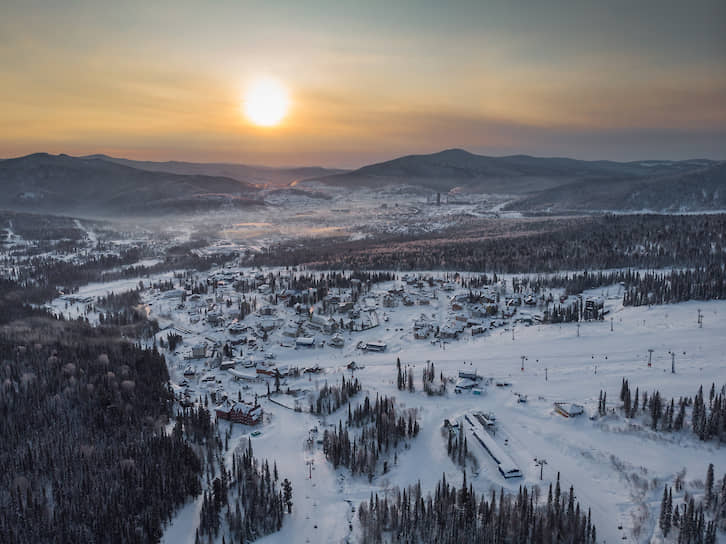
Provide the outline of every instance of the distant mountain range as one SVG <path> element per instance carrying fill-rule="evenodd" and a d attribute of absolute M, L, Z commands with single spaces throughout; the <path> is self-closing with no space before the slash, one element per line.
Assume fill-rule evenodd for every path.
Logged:
<path fill-rule="evenodd" d="M 300 186 L 314 182 L 334 186 L 375 189 L 399 185 L 407 185 L 434 192 L 460 191 L 464 192 L 511 195 L 513 200 L 508 209 L 531 211 L 540 211 L 641 209 L 664 210 L 726 209 L 726 179 L 723 162 L 709 160 L 616 162 L 612 161 L 586 161 L 564 158 L 543 158 L 520 155 L 497 157 L 481 156 L 459 149 L 451 149 L 428 155 L 411 155 L 363 167 L 355 171 L 303 181 Z"/>
<path fill-rule="evenodd" d="M 504 209 L 527 212 L 608 211 L 702 211 L 726 209 L 726 162 L 708 160 L 616 162 L 534 157 L 523 155 L 492 157 L 473 154 L 459 148 L 426 155 L 411 155 L 349 171 L 311 167 L 273 168 L 238 164 L 136 161 L 99 155 L 84 157 L 56 156 L 41 153 L 0 161 L 0 208 L 99 217 L 109 215 L 146 215 L 264 204 L 264 195 L 291 195 L 326 198 L 326 187 L 373 190 L 403 186 L 422 192 L 456 192 L 507 195 L 512 198 Z"/>
<path fill-rule="evenodd" d="M 200 175 L 231 178 L 242 182 L 267 186 L 287 186 L 293 183 L 310 178 L 322 177 L 345 172 L 347 170 L 323 168 L 315 166 L 303 167 L 274 167 L 227 163 L 200 163 L 173 161 L 159 162 L 133 160 L 97 154 L 81 158 L 98 159 L 119 164 L 141 170 L 172 173 L 186 175 Z"/>
<path fill-rule="evenodd" d="M 517 200 L 504 207 L 509 210 L 558 212 L 567 211 L 636 211 L 681 212 L 726 210 L 726 162 L 697 165 L 690 169 L 687 165 L 689 161 L 674 163 L 649 175 L 622 178 L 581 180 L 544 190 Z"/>
<path fill-rule="evenodd" d="M 121 215 L 138 216 L 209 209 L 225 205 L 247 205 L 262 204 L 257 198 L 258 189 L 253 185 L 226 177 L 202 175 L 186 175 L 164 172 L 154 172 L 133 168 L 98 158 L 83 158 L 39 153 L 28 156 L 0 161 L 0 207 L 14 210 L 97 217 Z"/>

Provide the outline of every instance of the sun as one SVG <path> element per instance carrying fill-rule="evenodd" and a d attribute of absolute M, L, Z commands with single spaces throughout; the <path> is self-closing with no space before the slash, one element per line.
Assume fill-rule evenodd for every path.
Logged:
<path fill-rule="evenodd" d="M 289 106 L 289 99 L 287 91 L 283 85 L 274 79 L 268 78 L 255 80 L 246 90 L 243 105 L 244 113 L 248 120 L 255 125 L 269 127 L 278 125 L 288 112 Z"/>

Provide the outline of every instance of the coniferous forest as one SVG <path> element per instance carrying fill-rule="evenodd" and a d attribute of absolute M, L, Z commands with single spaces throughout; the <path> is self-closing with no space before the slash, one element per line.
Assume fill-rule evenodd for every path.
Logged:
<path fill-rule="evenodd" d="M 234 457 L 231 471 L 221 462 L 228 444 L 202 404 L 176 412 L 165 359 L 155 348 L 144 348 L 121 339 L 118 327 L 93 327 L 80 320 L 66 321 L 36 311 L 0 331 L 0 462 L 5 469 L 0 473 L 0 533 L 4 541 L 21 543 L 56 542 L 157 542 L 178 507 L 204 492 L 199 528 L 201 536 L 223 532 L 236 540 L 250 541 L 280 529 L 284 513 L 292 509 L 292 487 L 287 479 L 280 480 L 276 465 L 271 472 L 268 460 L 253 459 L 251 447 Z M 176 419 L 172 431 L 165 431 L 171 416 Z M 211 483 L 203 487 L 202 476 Z"/>
<path fill-rule="evenodd" d="M 173 397 L 167 387 L 168 376 L 164 358 L 155 350 L 141 348 L 78 322 L 60 322 L 46 318 L 33 320 L 31 328 L 6 330 L 0 337 L 2 385 L 0 389 L 0 461 L 4 469 L 0 475 L 0 533 L 7 542 L 146 542 L 159 540 L 163 525 L 179 505 L 200 492 L 201 462 L 183 436 L 162 432 L 171 412 Z"/>
<path fill-rule="evenodd" d="M 670 486 L 666 484 L 662 496 L 658 521 L 658 526 L 664 537 L 677 533 L 677 543 L 682 544 L 717 544 L 717 528 L 726 529 L 726 474 L 719 483 L 714 481 L 714 464 L 709 464 L 706 473 L 703 497 L 697 498 L 684 489 L 684 483 L 680 475 L 676 477 L 674 485 Z"/>
<path fill-rule="evenodd" d="M 464 475 L 461 487 L 451 486 L 443 475 L 434 492 L 424 497 L 419 483 L 404 490 L 396 489 L 386 495 L 371 494 L 370 499 L 361 503 L 358 511 L 362 532 L 362 543 L 373 543 L 390 541 L 447 544 L 474 542 L 497 544 L 513 543 L 532 544 L 576 543 L 589 544 L 597 542 L 597 534 L 589 512 L 584 512 L 575 498 L 574 489 L 564 492 L 560 489 L 559 475 L 554 488 L 550 485 L 546 499 L 536 497 L 538 491 L 521 486 L 516 495 L 504 494 L 503 488 L 498 495 L 493 490 L 490 497 L 476 494 Z"/>
<path fill-rule="evenodd" d="M 323 449 L 326 457 L 336 468 L 341 465 L 350 468 L 353 474 L 367 474 L 370 481 L 377 473 L 379 461 L 383 462 L 382 473 L 388 472 L 388 456 L 392 453 L 396 456 L 399 444 L 405 445 L 417 435 L 420 429 L 418 421 L 418 413 L 413 409 L 402 410 L 396 407 L 395 398 L 376 396 L 374 403 L 368 397 L 354 409 L 348 404 L 348 418 L 345 426 L 340 421 L 338 428 L 331 431 L 325 430 L 323 438 Z"/>
<path fill-rule="evenodd" d="M 250 542 L 260 537 L 279 530 L 282 526 L 284 514 L 292 510 L 292 487 L 288 479 L 280 480 L 276 464 L 271 471 L 268 460 L 260 461 L 254 457 L 251 442 L 248 441 L 247 447 L 241 454 L 237 453 L 233 454 L 231 471 L 227 469 L 221 461 L 219 465 L 219 474 L 212 480 L 211 490 L 204 492 L 197 535 L 198 543 L 206 536 L 218 537 L 223 520 L 226 524 L 226 533 L 231 542 Z"/>
<path fill-rule="evenodd" d="M 396 234 L 386 235 L 378 233 L 375 238 L 358 240 L 314 239 L 279 245 L 254 255 L 250 264 L 259 265 L 305 265 L 321 269 L 386 270 L 436 270 L 440 269 L 508 273 L 556 272 L 562 270 L 626 268 L 703 267 L 724 263 L 724 241 L 722 233 L 726 231 L 726 214 L 700 215 L 608 215 L 585 217 L 532 218 L 526 221 L 499 219 L 482 220 L 470 226 L 459 226 L 438 232 L 421 235 Z"/>
<path fill-rule="evenodd" d="M 620 393 L 621 409 L 624 416 L 631 419 L 644 416 L 652 430 L 669 432 L 690 431 L 703 441 L 712 440 L 721 443 L 726 441 L 726 386 L 717 389 L 714 383 L 705 394 L 702 385 L 693 397 L 685 396 L 668 400 L 657 390 L 649 392 L 637 389 L 632 390 L 627 379 L 623 379 Z M 602 415 L 604 413 L 605 400 L 601 390 Z"/>
<path fill-rule="evenodd" d="M 329 385 L 326 383 L 319 391 L 314 401 L 311 401 L 310 412 L 319 415 L 325 415 L 333 413 L 343 405 L 348 403 L 350 398 L 358 394 L 361 389 L 361 384 L 357 378 L 352 378 L 347 380 L 342 376 L 340 385 Z"/>

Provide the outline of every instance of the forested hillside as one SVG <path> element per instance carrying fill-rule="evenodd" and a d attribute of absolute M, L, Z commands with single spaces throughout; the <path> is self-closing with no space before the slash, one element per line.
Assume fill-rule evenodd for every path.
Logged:
<path fill-rule="evenodd" d="M 158 352 L 120 341 L 114 329 L 93 329 L 81 322 L 61 322 L 45 317 L 15 324 L 0 331 L 0 436 L 0 462 L 4 468 L 0 476 L 0 532 L 8 542 L 148 542 L 160 539 L 163 523 L 169 519 L 175 508 L 200 491 L 201 462 L 183 437 L 162 432 L 172 409 L 173 397 L 167 387 L 168 374 L 164 359 Z"/>
<path fill-rule="evenodd" d="M 252 265 L 306 265 L 320 269 L 417 270 L 448 270 L 515 273 L 550 272 L 570 270 L 620 268 L 660 268 L 670 266 L 706 266 L 714 263 L 723 264 L 726 259 L 726 214 L 693 216 L 635 215 L 529 219 L 525 221 L 483 220 L 466 227 L 455 228 L 421 237 L 393 235 L 361 240 L 319 239 L 276 246 L 253 256 Z"/>
<path fill-rule="evenodd" d="M 504 494 L 503 489 L 498 496 L 493 490 L 490 498 L 477 494 L 464 478 L 460 488 L 452 487 L 443 476 L 433 495 L 423 496 L 420 485 L 412 486 L 405 490 L 394 490 L 390 497 L 372 494 L 369 501 L 361 503 L 359 513 L 365 543 L 380 542 L 386 539 L 398 542 L 410 542 L 452 544 L 465 542 L 538 544 L 563 543 L 593 544 L 597 542 L 596 530 L 591 521 L 590 512 L 585 513 L 576 500 L 573 487 L 566 493 L 561 492 L 559 477 L 554 488 L 550 485 L 545 505 L 540 502 L 536 491 L 521 487 L 516 496 Z"/>

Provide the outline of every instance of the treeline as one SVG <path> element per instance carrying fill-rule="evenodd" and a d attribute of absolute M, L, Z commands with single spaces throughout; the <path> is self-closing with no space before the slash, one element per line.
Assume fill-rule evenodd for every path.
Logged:
<path fill-rule="evenodd" d="M 375 476 L 379 461 L 393 451 L 396 463 L 399 443 L 405 444 L 416 436 L 420 430 L 417 411 L 413 409 L 403 410 L 397 409 L 394 398 L 376 396 L 375 402 L 371 402 L 369 397 L 365 398 L 364 402 L 352 410 L 349 403 L 348 419 L 344 428 L 341 420 L 337 429 L 325 431 L 323 437 L 323 449 L 326 457 L 336 468 L 341 465 L 347 467 L 355 474 L 367 474 L 370 481 Z M 388 472 L 388 460 L 383 460 L 382 473 Z"/>
<path fill-rule="evenodd" d="M 641 273 L 628 269 L 609 272 L 588 270 L 572 273 L 558 273 L 542 275 L 531 277 L 526 276 L 513 278 L 513 288 L 515 292 L 530 292 L 536 295 L 542 293 L 546 290 L 557 288 L 564 289 L 566 295 L 576 295 L 588 290 L 622 283 L 626 285 L 636 282 Z"/>
<path fill-rule="evenodd" d="M 112 281 L 118 279 L 145 276 L 181 269 L 191 269 L 198 272 L 209 270 L 214 266 L 223 264 L 233 259 L 234 254 L 219 253 L 199 255 L 191 251 L 185 254 L 178 254 L 169 249 L 162 261 L 149 266 L 145 265 L 136 265 L 126 266 L 121 269 L 107 272 L 102 275 L 101 281 Z"/>
<path fill-rule="evenodd" d="M 365 285 L 371 285 L 394 280 L 396 275 L 392 272 L 373 272 L 354 270 L 348 273 L 342 272 L 328 272 L 321 274 L 299 273 L 294 274 L 290 281 L 290 288 L 301 291 L 312 287 L 318 289 L 322 288 L 328 291 L 332 289 L 348 289 L 360 284 Z"/>
<path fill-rule="evenodd" d="M 0 473 L 0 533 L 6 542 L 152 542 L 160 539 L 163 525 L 183 502 L 200 492 L 201 462 L 183 436 L 162 432 L 173 406 L 165 360 L 158 352 L 121 341 L 117 335 L 77 322 L 65 322 L 46 319 L 35 321 L 32 330 L 6 329 L 0 333 L 0 437 L 0 462 L 5 469 Z"/>
<path fill-rule="evenodd" d="M 58 296 L 59 290 L 65 293 L 74 293 L 82 286 L 92 282 L 107 282 L 125 278 L 144 276 L 182 268 L 192 269 L 198 272 L 206 270 L 235 258 L 234 254 L 217 253 L 200 255 L 192 251 L 177 253 L 172 247 L 167 251 L 162 261 L 150 266 L 133 264 L 143 258 L 154 256 L 147 246 L 131 247 L 116 253 L 107 249 L 99 242 L 96 251 L 84 249 L 85 254 L 71 261 L 45 255 L 25 258 L 21 255 L 6 260 L 5 264 L 12 267 L 12 275 L 9 279 L 14 280 L 26 301 L 41 304 Z M 23 253 L 27 254 L 31 251 L 24 248 Z"/>
<path fill-rule="evenodd" d="M 682 544 L 717 544 L 717 530 L 726 530 L 726 474 L 722 480 L 719 490 L 714 488 L 714 464 L 709 464 L 706 477 L 704 499 L 696 501 L 694 496 L 685 491 L 681 505 L 674 501 L 673 495 L 674 487 L 677 494 L 682 490 L 682 483 L 679 478 L 673 486 L 665 485 L 660 507 L 659 520 L 659 527 L 664 537 L 668 537 L 671 531 L 678 530 L 677 543 Z"/>
<path fill-rule="evenodd" d="M 226 536 L 230 538 L 229 542 L 250 542 L 280 529 L 286 508 L 290 513 L 292 506 L 292 486 L 287 478 L 280 482 L 277 466 L 271 472 L 268 460 L 260 461 L 254 457 L 250 438 L 247 447 L 241 454 L 233 453 L 231 470 L 227 470 L 224 463 L 220 463 L 219 475 L 212 480 L 210 490 L 204 492 L 200 514 L 200 522 L 196 537 L 198 543 L 206 536 L 218 537 L 222 519 L 226 522 Z"/>
<path fill-rule="evenodd" d="M 16 234 L 27 240 L 46 241 L 53 242 L 66 239 L 75 242 L 82 242 L 86 236 L 86 231 L 80 227 L 76 219 L 68 217 L 18 212 L 3 210 L 0 213 L 0 221 L 3 225 L 3 229 L 7 225 Z M 95 221 L 84 220 L 85 223 L 95 230 L 100 229 L 104 230 L 108 228 L 108 224 Z"/>
<path fill-rule="evenodd" d="M 569 274 L 542 275 L 534 277 L 513 278 L 513 285 L 517 293 L 517 287 L 531 291 L 535 295 L 541 293 L 546 289 L 563 288 L 568 295 L 579 294 L 586 290 L 619 284 L 623 286 L 623 305 L 628 306 L 635 306 L 676 303 L 691 300 L 726 300 L 726 269 L 723 264 L 713 264 L 705 267 L 697 266 L 691 269 L 675 270 L 664 272 L 642 272 L 629 269 L 609 272 L 597 271 L 586 271 Z"/>
<path fill-rule="evenodd" d="M 357 378 L 347 380 L 342 376 L 340 385 L 329 385 L 325 383 L 318 393 L 314 401 L 311 401 L 310 408 L 310 412 L 319 415 L 328 415 L 336 411 L 343 405 L 348 403 L 350 398 L 358 394 L 361 390 L 361 384 Z"/>
<path fill-rule="evenodd" d="M 636 306 L 658 304 L 676 303 L 691 300 L 721 300 L 726 299 L 726 269 L 721 265 L 713 265 L 706 268 L 699 267 L 692 270 L 674 271 L 667 273 L 650 273 L 638 274 L 634 281 L 627 283 L 623 301 L 624 306 Z"/>
<path fill-rule="evenodd" d="M 51 288 L 25 288 L 19 282 L 9 279 L 0 278 L 0 326 L 15 320 L 31 317 L 48 317 L 49 314 L 47 310 L 36 305 L 45 301 L 48 297 L 52 298 L 55 294 L 55 289 Z"/>
<path fill-rule="evenodd" d="M 360 503 L 359 518 L 361 526 L 361 542 L 369 543 L 389 541 L 446 544 L 469 542 L 536 544 L 572 543 L 593 544 L 597 541 L 595 528 L 591 521 L 590 510 L 587 515 L 576 500 L 572 486 L 567 494 L 560 491 L 559 474 L 555 487 L 550 484 L 546 504 L 540 504 L 536 491 L 521 487 L 516 495 L 505 494 L 502 488 L 498 497 L 493 489 L 489 498 L 477 494 L 467 482 L 465 473 L 460 489 L 449 485 L 444 474 L 433 495 L 422 496 L 420 483 L 403 491 L 395 489 L 392 497 L 371 494 L 370 500 Z"/>
<path fill-rule="evenodd" d="M 322 301 L 322 313 L 330 312 L 330 306 L 326 297 L 335 289 L 350 288 L 352 301 L 357 302 L 360 296 L 368 292 L 373 285 L 382 282 L 392 281 L 396 278 L 394 272 L 367 272 L 355 271 L 348 274 L 342 273 L 308 274 L 302 274 L 294 276 L 291 281 L 291 289 L 298 293 L 289 296 L 286 302 L 287 306 L 292 307 L 296 304 L 312 305 Z M 274 303 L 277 303 L 277 295 L 275 295 Z"/>
<path fill-rule="evenodd" d="M 104 271 L 113 268 L 118 267 L 138 259 L 140 250 L 134 248 L 125 251 L 118 255 L 114 254 L 101 254 L 88 256 L 84 262 L 70 262 L 46 256 L 31 258 L 27 260 L 22 260 L 22 264 L 15 263 L 11 260 L 10 264 L 18 264 L 13 269 L 11 276 L 3 281 L 2 289 L 5 298 L 11 298 L 24 303 L 42 304 L 51 300 L 59 295 L 61 291 L 68 293 L 77 291 L 79 287 L 93 281 L 101 281 Z"/>
<path fill-rule="evenodd" d="M 63 286 L 63 292 L 73 292 L 80 286 L 95 281 L 100 281 L 103 277 L 103 272 L 107 270 L 137 262 L 141 254 L 139 248 L 131 248 L 116 254 L 90 254 L 83 263 L 59 260 L 51 257 L 39 257 L 31 259 L 29 263 L 29 275 L 40 286 Z"/>
<path fill-rule="evenodd" d="M 105 296 L 97 298 L 96 308 L 99 312 L 99 326 L 106 328 L 112 327 L 118 329 L 119 334 L 124 334 L 128 337 L 152 338 L 159 330 L 158 322 L 154 320 L 148 320 L 146 312 L 138 307 L 141 303 L 141 287 L 118 293 L 112 292 Z"/>
<path fill-rule="evenodd" d="M 530 273 L 588 269 L 690 267 L 723 264 L 726 259 L 726 214 L 701 215 L 607 215 L 590 217 L 510 220 L 504 219 L 481 221 L 477 226 L 455 228 L 421 237 L 380 235 L 375 238 L 355 241 L 330 239 L 306 240 L 304 244 L 277 246 L 253 256 L 252 263 L 259 265 L 305 265 L 321 269 L 388 270 L 424 270 L 455 269 L 469 271 L 508 273 Z"/>
<path fill-rule="evenodd" d="M 118 293 L 111 292 L 106 295 L 107 296 L 97 297 L 96 302 L 97 308 L 113 312 L 138 306 L 141 302 L 140 289 L 136 290 L 132 289 Z"/>
<path fill-rule="evenodd" d="M 321 300 L 333 289 L 347 289 L 359 286 L 369 286 L 381 282 L 392 281 L 396 278 L 394 272 L 374 272 L 355 270 L 348 272 L 329 272 L 319 273 L 297 272 L 287 269 L 284 279 L 282 270 L 265 274 L 260 273 L 254 277 L 246 277 L 236 280 L 234 284 L 235 289 L 241 293 L 253 292 L 262 284 L 268 284 L 272 291 L 277 291 L 283 286 L 294 291 L 301 291 L 314 290 L 318 292 L 316 296 Z M 216 290 L 219 280 L 211 279 L 208 284 Z"/>
<path fill-rule="evenodd" d="M 585 318 L 583 308 L 582 301 L 574 301 L 569 304 L 553 304 L 551 308 L 548 307 L 543 313 L 543 322 L 552 324 L 574 322 L 580 321 Z M 604 318 L 601 312 L 598 314 L 600 319 Z"/>
<path fill-rule="evenodd" d="M 99 324 L 102 326 L 110 326 L 125 327 L 129 325 L 136 325 L 143 322 L 146 322 L 146 315 L 138 310 L 132 309 L 126 309 L 113 312 L 99 312 Z M 158 332 L 158 329 L 153 332 Z M 147 337 L 149 336 L 147 332 Z"/>
<path fill-rule="evenodd" d="M 717 390 L 715 384 L 712 384 L 706 401 L 702 385 L 694 397 L 682 397 L 668 401 L 664 399 L 657 389 L 649 395 L 645 390 L 642 395 L 636 386 L 634 394 L 631 390 L 627 379 L 623 379 L 619 398 L 622 402 L 622 410 L 626 418 L 635 418 L 642 414 L 648 416 L 651 429 L 670 432 L 689 429 L 703 441 L 710 440 L 726 441 L 726 385 Z M 690 408 L 690 421 L 687 421 L 687 408 Z"/>

